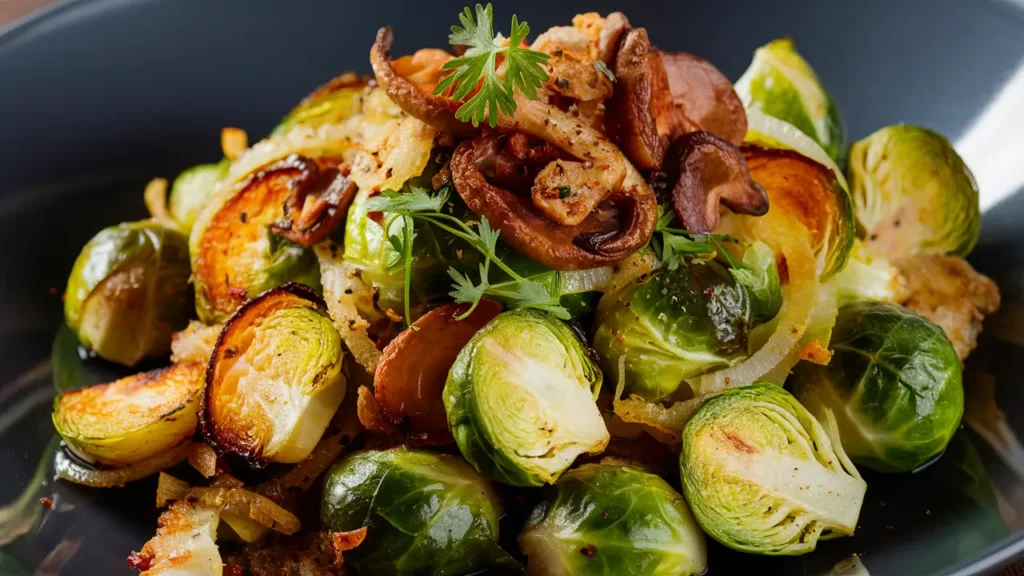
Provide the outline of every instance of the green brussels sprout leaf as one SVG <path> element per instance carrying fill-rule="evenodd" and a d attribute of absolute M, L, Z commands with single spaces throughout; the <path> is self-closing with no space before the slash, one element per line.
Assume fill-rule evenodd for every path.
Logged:
<path fill-rule="evenodd" d="M 468 574 L 487 569 L 515 569 L 519 564 L 497 544 L 500 503 L 490 484 L 457 457 L 401 447 L 383 451 L 367 450 L 346 456 L 329 470 L 325 479 L 321 518 L 327 528 L 334 532 L 349 532 L 366 527 L 366 538 L 360 545 L 344 553 L 344 562 L 364 574 L 416 575 L 421 574 Z"/>
<path fill-rule="evenodd" d="M 738 282 L 723 265 L 715 261 L 690 258 L 673 270 L 667 268 L 647 280 L 605 295 L 599 303 L 593 345 L 607 374 L 617 374 L 620 358 L 625 357 L 626 394 L 635 394 L 652 401 L 668 399 L 688 378 L 733 364 L 747 355 L 747 332 L 751 323 L 751 299 L 749 290 Z"/>
<path fill-rule="evenodd" d="M 883 472 L 906 472 L 916 469 L 941 453 L 958 427 L 964 410 L 964 397 L 960 361 L 952 345 L 938 326 L 907 308 L 886 302 L 856 302 L 840 309 L 830 346 L 832 358 L 827 366 L 804 363 L 798 366 L 793 378 L 793 389 L 799 400 L 821 419 L 826 408 L 835 414 L 844 448 L 855 463 Z"/>
<path fill-rule="evenodd" d="M 636 574 L 638 567 L 643 567 L 642 573 L 651 576 L 695 576 L 703 573 L 707 567 L 705 539 L 682 497 L 661 477 L 635 468 L 614 464 L 588 464 L 564 474 L 555 485 L 555 493 L 534 510 L 519 538 L 520 546 L 529 558 L 528 570 L 532 573 L 554 575 L 608 574 Z"/>

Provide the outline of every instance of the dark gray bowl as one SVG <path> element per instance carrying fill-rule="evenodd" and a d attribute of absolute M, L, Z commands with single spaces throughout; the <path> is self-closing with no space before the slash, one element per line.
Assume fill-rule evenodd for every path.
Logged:
<path fill-rule="evenodd" d="M 346 69 L 368 71 L 367 51 L 378 26 L 393 25 L 399 54 L 426 45 L 442 46 L 462 2 L 378 2 L 233 0 L 97 0 L 69 2 L 13 26 L 0 35 L 0 245 L 8 248 L 0 262 L 0 502 L 12 503 L 0 512 L 0 574 L 31 574 L 40 566 L 67 574 L 131 574 L 123 558 L 147 539 L 156 527 L 152 480 L 118 491 L 89 490 L 52 481 L 51 372 L 84 382 L 104 377 L 104 366 L 73 362 L 50 366 L 51 345 L 62 320 L 60 296 L 70 267 L 82 244 L 101 227 L 143 215 L 141 191 L 147 179 L 219 157 L 218 134 L 223 125 L 241 126 L 256 137 L 267 132 L 290 106 L 316 85 Z M 777 36 L 792 35 L 833 93 L 853 140 L 895 121 L 922 124 L 958 139 L 1024 59 L 1024 5 L 998 0 L 903 0 L 756 2 L 564 2 L 522 0 L 495 8 L 502 28 L 514 9 L 537 30 L 569 20 L 575 12 L 623 10 L 663 48 L 691 51 L 712 61 L 733 79 L 743 72 L 755 47 Z M 966 428 L 937 463 L 913 475 L 868 478 L 870 487 L 856 537 L 823 543 L 816 553 L 800 558 L 764 559 L 710 547 L 711 573 L 823 573 L 856 552 L 871 574 L 974 573 L 1005 563 L 1024 549 L 1019 514 L 1024 512 L 1024 468 Z M 1024 393 L 1020 387 L 1023 334 L 1014 321 L 1024 296 L 1024 248 L 1017 224 L 1024 216 L 1024 194 L 1016 194 L 988 212 L 982 240 L 971 261 L 1001 282 L 1005 313 L 969 364 L 968 389 L 986 375 L 994 376 L 997 398 L 1012 431 L 1024 428 Z M 992 157 L 1016 146 L 1016 164 L 1024 163 L 1024 140 L 1020 136 L 991 151 Z M 58 358 L 75 351 L 73 342 L 57 338 Z M 56 511 L 44 510 L 38 498 L 53 497 Z M 507 526 L 504 534 L 513 538 L 518 526 Z"/>

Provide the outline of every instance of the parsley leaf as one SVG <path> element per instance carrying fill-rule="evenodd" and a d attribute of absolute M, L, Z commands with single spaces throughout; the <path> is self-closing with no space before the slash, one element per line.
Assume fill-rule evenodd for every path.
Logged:
<path fill-rule="evenodd" d="M 481 218 L 476 230 L 458 218 L 442 211 L 448 199 L 448 192 L 444 189 L 434 196 L 422 188 L 411 185 L 406 193 L 387 189 L 367 201 L 367 210 L 382 212 L 404 218 L 402 234 L 393 234 L 387 239 L 400 255 L 394 266 L 403 265 L 405 272 L 404 290 L 406 322 L 412 327 L 410 312 L 410 293 L 414 239 L 416 235 L 412 222 L 417 221 L 434 227 L 466 242 L 484 256 L 484 261 L 479 267 L 480 283 L 474 283 L 470 276 L 452 268 L 447 271 L 453 282 L 451 296 L 457 302 L 470 303 L 471 307 L 457 319 L 462 319 L 471 314 L 484 296 L 490 295 L 503 298 L 513 307 L 528 307 L 544 310 L 562 319 L 569 319 L 569 312 L 560 305 L 558 295 L 552 293 L 541 283 L 522 277 L 502 261 L 497 254 L 500 230 L 492 228 L 486 217 Z M 490 285 L 489 274 L 492 263 L 508 275 L 512 280 L 495 285 Z M 384 225 L 390 230 L 390 221 Z"/>
<path fill-rule="evenodd" d="M 593 67 L 598 71 L 605 75 L 611 82 L 615 83 L 617 80 L 615 75 L 607 66 L 602 60 L 597 60 L 593 63 Z"/>
<path fill-rule="evenodd" d="M 443 94 L 451 90 L 449 98 L 454 101 L 462 101 L 480 84 L 479 90 L 456 110 L 456 118 L 477 126 L 486 119 L 491 127 L 496 127 L 499 110 L 510 116 L 515 110 L 514 90 L 519 89 L 528 99 L 537 100 L 536 91 L 548 78 L 543 66 L 549 55 L 520 47 L 531 30 L 526 22 L 519 23 L 517 16 L 513 16 L 508 44 L 503 46 L 500 39 L 493 35 L 493 7 L 489 2 L 486 8 L 476 3 L 475 16 L 468 6 L 459 16 L 461 26 L 452 26 L 449 41 L 452 46 L 466 46 L 465 54 L 444 64 L 442 70 L 452 72 L 443 78 L 434 89 L 434 94 Z M 499 69 L 498 56 L 504 57 Z"/>

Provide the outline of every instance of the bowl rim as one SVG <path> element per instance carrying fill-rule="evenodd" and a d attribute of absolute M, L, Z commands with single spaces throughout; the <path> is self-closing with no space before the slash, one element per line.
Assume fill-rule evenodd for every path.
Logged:
<path fill-rule="evenodd" d="M 131 4 L 143 4 L 149 0 L 59 0 L 53 3 L 33 11 L 20 17 L 0 28 L 0 57 L 4 57 L 4 51 L 23 37 L 50 23 L 51 20 L 90 5 L 94 5 L 97 12 L 113 10 Z M 1024 530 L 1009 535 L 991 546 L 977 557 L 950 568 L 943 573 L 947 576 L 967 576 L 987 572 L 1004 567 L 1024 557 Z M 1024 9 L 1024 1 L 1020 1 L 1016 7 Z"/>

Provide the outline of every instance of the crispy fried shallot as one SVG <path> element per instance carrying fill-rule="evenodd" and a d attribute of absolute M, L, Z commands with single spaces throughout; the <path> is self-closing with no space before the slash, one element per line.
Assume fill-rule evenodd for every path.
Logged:
<path fill-rule="evenodd" d="M 502 230 L 502 239 L 530 258 L 548 267 L 563 270 L 591 268 L 621 260 L 645 244 L 653 232 L 657 216 L 657 205 L 653 192 L 629 163 L 622 160 L 628 171 L 628 177 L 578 225 L 561 225 L 539 212 L 523 194 L 495 185 L 488 181 L 484 173 L 495 165 L 494 157 L 503 153 L 503 136 L 488 136 L 462 142 L 455 151 L 451 162 L 452 176 L 457 190 L 469 208 L 478 214 L 486 216 L 493 226 Z M 541 173 L 559 164 L 551 162 Z"/>
<path fill-rule="evenodd" d="M 348 166 L 336 167 L 324 165 L 300 155 L 293 155 L 275 165 L 273 169 L 293 169 L 298 171 L 298 176 L 291 182 L 291 193 L 283 204 L 285 217 L 271 226 L 273 231 L 291 241 L 306 247 L 310 247 L 328 238 L 347 216 L 348 207 L 354 197 L 357 187 L 348 177 Z"/>
<path fill-rule="evenodd" d="M 767 213 L 769 205 L 767 194 L 750 176 L 743 153 L 727 141 L 709 132 L 702 131 L 685 134 L 677 139 L 666 156 L 666 170 L 674 183 L 671 197 L 673 209 L 688 231 L 706 233 L 713 232 L 719 224 L 719 201 L 735 212 L 759 217 Z"/>
<path fill-rule="evenodd" d="M 471 126 L 456 119 L 455 114 L 459 104 L 439 95 L 434 95 L 428 87 L 429 83 L 425 83 L 422 88 L 409 79 L 401 75 L 390 60 L 390 49 L 393 42 L 393 33 L 390 27 L 383 27 L 378 31 L 375 42 L 370 53 L 370 58 L 376 79 L 392 101 L 408 114 L 441 131 L 453 133 L 460 136 L 468 136 L 476 133 L 476 129 Z"/>

